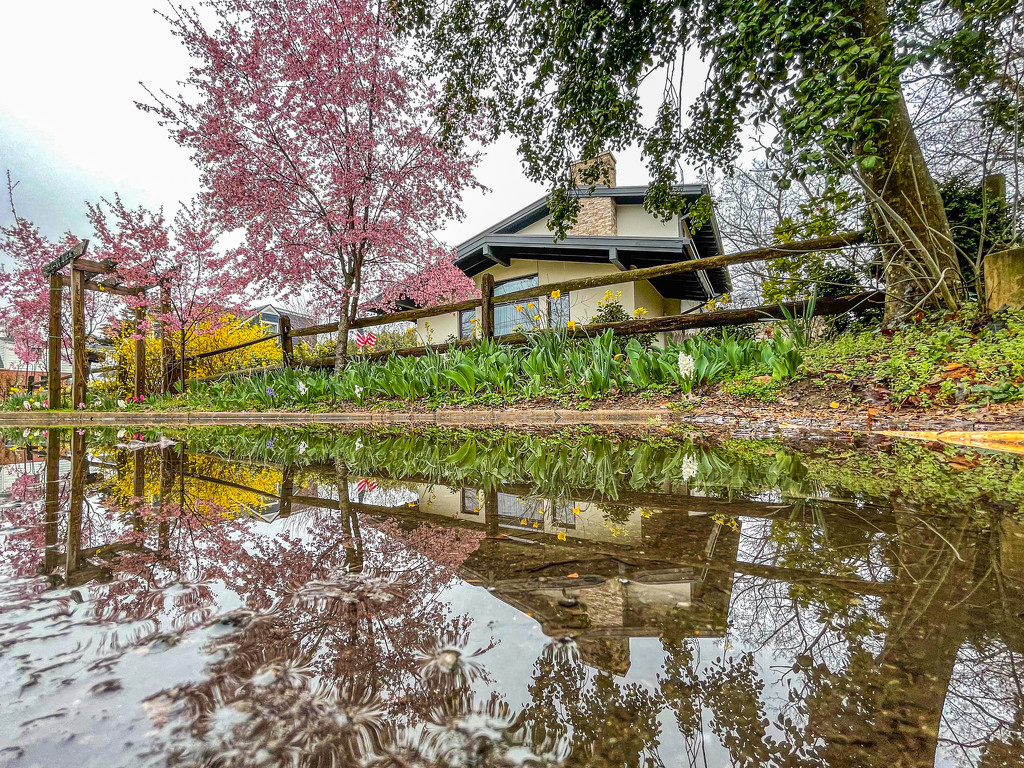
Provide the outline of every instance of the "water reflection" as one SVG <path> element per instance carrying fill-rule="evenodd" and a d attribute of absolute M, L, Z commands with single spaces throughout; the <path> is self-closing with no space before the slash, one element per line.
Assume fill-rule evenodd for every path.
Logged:
<path fill-rule="evenodd" d="M 1024 491 L 1017 459 L 918 446 L 814 446 L 801 451 L 770 443 L 702 445 L 670 436 L 641 441 L 594 434 L 552 435 L 224 430 L 135 435 L 54 431 L 7 438 L 2 475 L 0 679 L 4 684 L 0 758 L 10 764 L 251 765 L 907 766 L 1024 764 L 1024 593 Z"/>

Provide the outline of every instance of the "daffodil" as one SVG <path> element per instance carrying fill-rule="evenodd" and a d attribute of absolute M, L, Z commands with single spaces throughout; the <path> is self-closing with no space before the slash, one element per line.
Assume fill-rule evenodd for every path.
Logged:
<path fill-rule="evenodd" d="M 560 290 L 555 290 L 551 292 L 551 298 L 556 300 L 560 298 Z"/>
<path fill-rule="evenodd" d="M 533 309 L 535 308 L 535 304 L 533 302 L 529 302 L 527 305 L 528 308 L 532 310 Z"/>
<path fill-rule="evenodd" d="M 517 312 L 523 312 L 524 310 L 523 306 L 521 305 L 516 305 L 515 308 Z"/>
<path fill-rule="evenodd" d="M 566 535 L 564 531 L 560 531 L 557 535 L 557 539 L 561 541 L 565 541 L 566 539 Z"/>
<path fill-rule="evenodd" d="M 581 509 L 578 507 L 574 507 L 572 510 L 572 514 L 577 515 L 581 514 Z"/>
<path fill-rule="evenodd" d="M 539 313 L 538 315 L 534 315 L 533 318 L 535 321 L 539 321 L 540 319 Z"/>
<path fill-rule="evenodd" d="M 567 328 L 570 330 L 575 330 L 577 323 L 573 320 L 569 320 L 567 323 Z"/>

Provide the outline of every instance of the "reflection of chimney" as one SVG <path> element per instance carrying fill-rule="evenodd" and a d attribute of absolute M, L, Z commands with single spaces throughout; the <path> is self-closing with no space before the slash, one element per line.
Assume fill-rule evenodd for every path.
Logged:
<path fill-rule="evenodd" d="M 617 220 L 615 202 L 611 197 L 587 197 L 586 192 L 591 185 L 613 187 L 616 183 L 615 158 L 610 152 L 605 152 L 593 159 L 575 163 L 572 168 L 573 180 L 577 186 L 583 188 L 583 194 L 580 199 L 581 209 L 576 222 L 570 234 L 574 236 L 615 236 L 617 232 Z"/>

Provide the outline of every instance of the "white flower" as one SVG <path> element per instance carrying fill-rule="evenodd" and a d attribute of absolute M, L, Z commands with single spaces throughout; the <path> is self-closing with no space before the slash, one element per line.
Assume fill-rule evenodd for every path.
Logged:
<path fill-rule="evenodd" d="M 680 472 L 682 481 L 687 482 L 691 480 L 697 475 L 699 464 L 697 458 L 691 455 L 685 455 L 680 462 Z"/>
<path fill-rule="evenodd" d="M 298 453 L 301 455 L 305 454 L 307 449 L 307 445 L 305 441 L 301 441 L 297 449 Z"/>
<path fill-rule="evenodd" d="M 31 435 L 31 430 L 27 427 L 23 432 L 22 436 L 23 438 L 27 438 Z"/>
<path fill-rule="evenodd" d="M 361 450 L 362 446 L 361 438 L 356 437 L 358 438 L 357 439 L 354 445 L 355 450 Z"/>
<path fill-rule="evenodd" d="M 118 399 L 117 402 L 117 406 L 122 409 L 126 408 L 126 401 L 123 399 Z"/>
<path fill-rule="evenodd" d="M 308 389 L 307 385 L 302 381 L 300 380 L 297 385 L 297 389 L 300 395 L 304 395 L 307 393 Z"/>
<path fill-rule="evenodd" d="M 357 398 L 361 399 L 363 389 L 360 385 L 355 385 L 355 394 Z"/>
<path fill-rule="evenodd" d="M 687 354 L 680 353 L 678 359 L 678 367 L 681 377 L 686 379 L 691 378 L 694 374 L 695 369 L 693 357 Z"/>

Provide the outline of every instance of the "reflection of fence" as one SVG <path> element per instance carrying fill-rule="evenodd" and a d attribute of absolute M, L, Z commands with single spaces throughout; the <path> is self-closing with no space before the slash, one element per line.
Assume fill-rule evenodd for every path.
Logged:
<path fill-rule="evenodd" d="M 863 233 L 852 232 L 838 235 L 735 253 L 534 286 L 500 295 L 502 305 L 525 301 L 558 292 L 565 297 L 572 291 L 648 280 L 721 268 L 731 265 L 791 257 L 796 254 L 838 250 L 863 242 Z M 611 330 L 616 336 L 632 336 L 669 331 L 741 325 L 784 318 L 783 307 L 791 313 L 807 314 L 808 302 L 798 301 L 750 308 L 699 313 L 690 312 L 662 317 L 578 326 L 565 332 L 580 337 Z M 495 338 L 494 280 L 486 273 L 482 278 L 481 297 L 464 301 L 355 319 L 348 323 L 348 330 L 412 321 L 449 313 L 481 309 L 480 335 L 484 338 Z M 290 368 L 293 363 L 293 343 L 296 338 L 338 333 L 341 328 L 339 321 L 292 330 L 288 317 L 281 316 L 279 332 L 256 340 L 188 357 L 181 367 L 182 378 L 187 378 L 188 362 L 279 338 L 283 365 Z M 881 306 L 884 302 L 884 292 L 868 291 L 847 296 L 817 300 L 810 314 L 814 316 L 833 316 L 868 307 Z M 448 343 L 382 351 L 361 355 L 362 359 L 377 359 L 393 355 L 414 356 L 468 346 L 475 342 L 467 339 Z M 500 336 L 503 343 L 514 344 L 526 343 L 528 337 L 520 332 Z M 305 364 L 310 367 L 334 366 L 332 357 L 318 359 Z M 236 371 L 205 378 L 222 378 L 234 375 L 243 375 L 252 371 Z"/>

